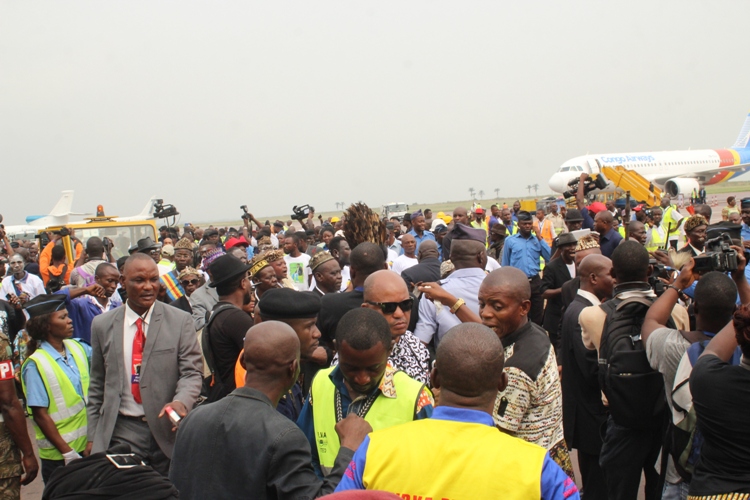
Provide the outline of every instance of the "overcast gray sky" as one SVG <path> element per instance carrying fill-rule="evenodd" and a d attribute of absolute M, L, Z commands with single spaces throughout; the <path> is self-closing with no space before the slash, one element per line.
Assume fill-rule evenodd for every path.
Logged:
<path fill-rule="evenodd" d="M 76 189 L 74 210 L 91 211 L 101 202 L 109 214 L 136 214 L 152 194 L 178 206 L 184 221 L 237 219 L 241 203 L 257 214 L 287 213 L 294 204 L 312 203 L 319 210 L 333 210 L 335 202 L 363 200 L 373 206 L 392 201 L 427 202 L 467 199 L 469 187 L 507 196 L 523 195 L 527 184 L 547 185 L 548 178 L 566 159 L 585 153 L 728 147 L 734 142 L 750 105 L 750 66 L 745 63 L 749 1 L 567 1 L 490 2 L 164 1 L 7 1 L 0 2 L 0 164 L 4 180 L 0 210 L 8 224 L 21 223 L 26 215 L 47 213 L 63 189 Z"/>

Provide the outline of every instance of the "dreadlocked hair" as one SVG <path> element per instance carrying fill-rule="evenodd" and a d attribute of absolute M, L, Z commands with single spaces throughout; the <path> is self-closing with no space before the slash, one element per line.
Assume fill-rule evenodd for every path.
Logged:
<path fill-rule="evenodd" d="M 355 203 L 350 206 L 344 214 L 343 221 L 343 227 L 344 235 L 351 249 L 354 249 L 359 243 L 368 242 L 374 243 L 379 246 L 383 246 L 387 241 L 387 232 L 385 222 L 373 211 L 364 203 Z"/>
<path fill-rule="evenodd" d="M 50 333 L 50 320 L 53 313 L 46 314 L 30 318 L 26 323 L 25 328 L 30 337 L 26 347 L 26 358 L 30 357 L 39 347 L 40 343 L 48 338 Z"/>

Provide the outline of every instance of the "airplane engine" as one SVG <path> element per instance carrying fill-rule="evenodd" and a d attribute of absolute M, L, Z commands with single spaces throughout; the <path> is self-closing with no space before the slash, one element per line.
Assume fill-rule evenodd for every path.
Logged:
<path fill-rule="evenodd" d="M 672 197 L 676 197 L 681 192 L 686 199 L 690 197 L 694 188 L 696 192 L 700 190 L 700 186 L 697 180 L 692 178 L 674 178 L 667 181 L 664 186 L 664 191 Z"/>

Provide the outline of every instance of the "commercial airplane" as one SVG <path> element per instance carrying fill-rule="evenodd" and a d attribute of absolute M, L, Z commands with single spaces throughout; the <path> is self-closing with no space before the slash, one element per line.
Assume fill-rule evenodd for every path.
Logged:
<path fill-rule="evenodd" d="M 601 168 L 620 166 L 637 172 L 642 176 L 660 187 L 672 197 L 682 193 L 687 199 L 694 190 L 698 191 L 702 186 L 720 183 L 745 173 L 750 167 L 750 148 L 747 143 L 750 138 L 750 112 L 733 146 L 729 149 L 713 149 L 634 153 L 595 154 L 576 157 L 565 162 L 549 180 L 549 186 L 554 192 L 562 193 L 570 189 L 568 183 L 574 179 L 578 179 L 582 172 L 593 174 L 599 173 Z M 614 191 L 615 187 L 610 183 L 603 191 Z"/>

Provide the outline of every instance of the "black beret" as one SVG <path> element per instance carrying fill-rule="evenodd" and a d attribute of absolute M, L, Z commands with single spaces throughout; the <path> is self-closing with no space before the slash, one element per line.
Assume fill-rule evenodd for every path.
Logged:
<path fill-rule="evenodd" d="M 313 292 L 305 291 L 300 292 L 289 288 L 279 288 L 268 290 L 264 292 L 258 304 L 261 316 L 263 320 L 281 320 L 290 319 L 313 318 L 317 316 L 321 307 L 321 301 L 319 296 Z"/>
<path fill-rule="evenodd" d="M 484 230 L 470 227 L 462 224 L 457 223 L 454 227 L 451 233 L 453 240 L 472 240 L 477 241 L 482 243 L 486 243 L 486 234 Z"/>
<path fill-rule="evenodd" d="M 741 201 L 741 208 L 750 208 L 750 198 L 743 198 Z"/>
<path fill-rule="evenodd" d="M 526 221 L 533 220 L 532 216 L 531 215 L 528 211 L 520 211 L 516 214 L 518 221 Z"/>
<path fill-rule="evenodd" d="M 24 306 L 30 318 L 36 317 L 55 312 L 66 308 L 65 302 L 66 300 L 66 295 L 62 294 L 43 294 L 36 297 L 27 302 Z"/>
<path fill-rule="evenodd" d="M 207 238 L 211 236 L 214 236 L 219 234 L 218 230 L 211 228 L 204 230 L 203 237 L 206 238 Z"/>

